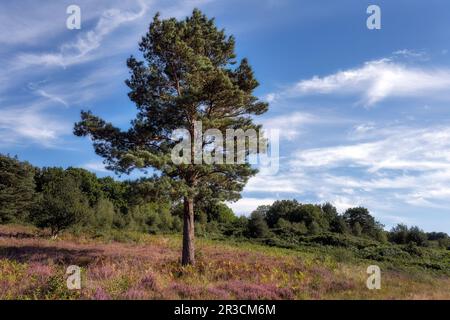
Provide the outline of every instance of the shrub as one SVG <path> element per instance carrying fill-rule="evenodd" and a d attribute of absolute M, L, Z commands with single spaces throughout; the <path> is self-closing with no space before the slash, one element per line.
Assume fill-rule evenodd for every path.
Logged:
<path fill-rule="evenodd" d="M 374 260 L 379 261 L 390 261 L 398 259 L 406 259 L 410 258 L 409 252 L 404 250 L 400 247 L 390 245 L 392 246 L 380 246 L 368 247 L 363 249 L 358 253 L 361 258 Z"/>
<path fill-rule="evenodd" d="M 174 218 L 171 214 L 169 205 L 165 204 L 151 203 L 147 203 L 147 204 L 135 206 L 131 209 L 130 214 L 128 218 L 128 227 L 130 230 L 146 232 L 151 233 L 156 233 L 162 231 L 169 231 L 173 230 L 173 224 Z"/>

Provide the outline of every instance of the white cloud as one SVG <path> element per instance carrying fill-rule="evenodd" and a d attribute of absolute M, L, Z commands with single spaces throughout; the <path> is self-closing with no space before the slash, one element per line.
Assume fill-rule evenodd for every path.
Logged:
<path fill-rule="evenodd" d="M 395 62 L 391 59 L 382 59 L 367 62 L 361 67 L 338 72 L 333 74 L 322 77 L 316 76 L 310 79 L 300 81 L 289 88 L 279 93 L 273 93 L 268 95 L 272 101 L 275 99 L 304 96 L 312 94 L 323 94 L 354 95 L 359 96 L 359 102 L 366 106 L 371 106 L 385 99 L 392 97 L 412 98 L 413 97 L 428 97 L 432 98 L 439 94 L 441 99 L 444 97 L 449 98 L 448 90 L 450 89 L 450 70 L 446 68 L 440 68 L 430 69 L 414 67 Z"/>
<path fill-rule="evenodd" d="M 248 215 L 253 211 L 259 206 L 264 205 L 271 205 L 274 201 L 275 203 L 276 199 L 268 198 L 257 198 L 245 197 L 235 202 L 226 204 L 238 215 Z"/>
<path fill-rule="evenodd" d="M 31 90 L 39 96 L 48 99 L 48 100 L 62 105 L 67 108 L 70 105 L 64 99 L 59 96 L 55 94 L 50 93 L 40 88 L 39 89 L 39 84 L 30 83 L 28 86 L 30 90 Z"/>
<path fill-rule="evenodd" d="M 259 202 L 257 198 L 272 195 L 273 199 L 297 198 L 302 201 L 321 203 L 328 201 L 332 203 L 342 212 L 348 208 L 361 205 L 369 208 L 374 215 L 389 224 L 415 221 L 405 213 L 404 208 L 447 209 L 450 205 L 450 129 L 445 126 L 436 126 L 424 129 L 400 126 L 396 127 L 380 127 L 373 123 L 355 126 L 362 129 L 359 138 L 347 137 L 346 144 L 300 150 L 292 153 L 292 157 L 282 164 L 282 170 L 275 176 L 256 176 L 250 179 L 245 189 L 245 193 L 254 196 L 242 206 L 249 212 L 260 204 L 265 204 L 270 201 Z"/>
<path fill-rule="evenodd" d="M 103 12 L 98 21 L 94 29 L 86 32 L 79 36 L 77 41 L 63 44 L 60 48 L 59 52 L 55 53 L 48 53 L 38 54 L 34 53 L 28 54 L 20 54 L 18 60 L 18 65 L 22 66 L 31 65 L 53 65 L 66 67 L 67 66 L 88 61 L 93 58 L 89 54 L 94 50 L 99 48 L 104 38 L 113 31 L 123 24 L 142 18 L 148 10 L 148 6 L 143 0 L 138 1 L 140 7 L 137 12 L 131 11 L 122 11 L 119 9 L 110 9 Z"/>
<path fill-rule="evenodd" d="M 36 106 L 25 108 L 16 108 L 4 109 L 0 108 L 0 145 L 5 146 L 27 144 L 37 144 L 49 148 L 56 147 L 62 140 L 62 136 L 71 133 L 71 125 L 63 120 L 47 115 L 42 114 L 41 106 Z"/>
<path fill-rule="evenodd" d="M 280 134 L 280 138 L 285 139 L 291 141 L 299 136 L 304 126 L 310 124 L 319 122 L 321 121 L 311 114 L 300 112 L 296 112 L 292 113 L 269 118 L 260 121 L 263 125 L 263 129 L 274 130 L 279 130 Z"/>
<path fill-rule="evenodd" d="M 250 192 L 257 192 L 280 193 L 295 193 L 299 192 L 298 185 L 295 181 L 287 179 L 281 179 L 282 175 L 273 175 L 275 176 L 257 174 L 258 175 L 250 179 L 245 188 L 245 191 Z"/>
<path fill-rule="evenodd" d="M 423 170 L 450 169 L 450 129 L 444 127 L 439 128 L 425 129 L 411 129 L 399 128 L 397 132 L 391 135 L 376 141 L 337 146 L 326 148 L 318 148 L 298 152 L 293 161 L 295 165 L 318 167 L 333 167 L 345 165 L 357 166 L 366 168 L 371 172 L 388 169 L 393 170 Z"/>
<path fill-rule="evenodd" d="M 397 56 L 399 56 L 405 58 L 409 58 L 416 59 L 424 61 L 429 59 L 429 57 L 426 51 L 424 50 L 417 50 L 403 49 L 401 50 L 397 50 L 393 52 L 394 57 Z"/>
<path fill-rule="evenodd" d="M 290 163 L 290 168 L 295 172 L 307 173 L 308 178 L 311 182 L 315 180 L 320 182 L 327 190 L 328 197 L 334 194 L 342 194 L 341 190 L 345 188 L 353 190 L 355 195 L 370 196 L 374 199 L 380 197 L 377 201 L 382 202 L 386 200 L 386 195 L 379 192 L 390 190 L 389 196 L 402 200 L 406 203 L 424 206 L 438 205 L 443 201 L 449 202 L 450 190 L 450 130 L 446 127 L 438 127 L 423 129 L 406 128 L 402 127 L 395 132 L 392 128 L 388 131 L 392 133 L 384 137 L 374 138 L 375 141 L 345 145 L 310 149 L 297 152 Z M 347 173 L 349 169 L 353 170 L 352 174 Z"/>
<path fill-rule="evenodd" d="M 102 161 L 91 161 L 81 166 L 84 168 L 88 170 L 99 172 L 104 172 L 102 173 L 110 172 L 105 167 L 105 166 Z"/>
<path fill-rule="evenodd" d="M 80 0 L 79 4 L 82 10 L 82 29 L 78 31 L 69 30 L 65 27 L 66 7 L 64 3 L 36 3 L 32 0 L 21 6 L 20 13 L 15 5 L 5 4 L 0 15 L 0 41 L 3 45 L 0 57 L 3 71 L 0 75 L 0 103 L 0 129 L 2 145 L 38 144 L 45 147 L 54 147 L 65 148 L 63 141 L 67 134 L 71 135 L 73 124 L 77 119 L 58 119 L 54 111 L 46 109 L 62 106 L 76 108 L 90 108 L 111 93 L 123 88 L 123 80 L 128 77 L 128 71 L 124 63 L 123 57 L 117 60 L 117 55 L 130 54 L 136 50 L 139 39 L 146 31 L 153 15 L 160 10 L 165 16 L 181 16 L 189 14 L 194 6 L 203 4 L 208 1 L 167 2 L 147 0 L 100 0 L 95 2 Z M 78 67 L 62 70 L 47 67 L 62 66 L 66 67 L 74 66 Z M 79 68 L 77 64 L 93 62 L 86 68 Z M 55 45 L 61 38 L 63 43 L 59 46 Z M 1 19 L 9 16 L 15 19 Z"/>

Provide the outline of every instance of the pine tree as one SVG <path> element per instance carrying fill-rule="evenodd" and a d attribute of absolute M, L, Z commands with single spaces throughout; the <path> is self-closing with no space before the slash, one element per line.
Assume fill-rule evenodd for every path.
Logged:
<path fill-rule="evenodd" d="M 253 91 L 258 85 L 248 61 L 244 58 L 238 65 L 234 51 L 235 43 L 233 36 L 227 37 L 224 31 L 217 28 L 213 19 L 209 19 L 196 8 L 191 16 L 179 21 L 174 18 L 161 20 L 158 14 L 154 17 L 147 34 L 143 37 L 139 47 L 144 59 L 140 61 L 132 56 L 126 61 L 132 75 L 126 83 L 130 89 L 129 96 L 139 111 L 129 131 L 123 131 L 89 112 L 82 112 L 81 121 L 75 125 L 74 133 L 79 136 L 90 136 L 94 143 L 95 152 L 104 158 L 109 169 L 127 173 L 134 169 L 154 168 L 160 173 L 162 178 L 170 181 L 173 192 L 184 199 L 184 219 L 182 264 L 194 264 L 194 200 L 199 195 L 206 195 L 219 201 L 228 200 L 237 200 L 248 178 L 257 172 L 247 162 L 243 164 L 205 164 L 174 164 L 171 160 L 171 151 L 181 141 L 170 135 L 175 129 L 185 128 L 189 133 L 192 147 L 195 140 L 195 123 L 201 120 L 203 132 L 211 128 L 218 129 L 225 137 L 226 129 L 261 129 L 252 120 L 252 115 L 259 115 L 267 111 L 268 105 L 253 96 Z M 211 142 L 203 141 L 202 148 L 211 147 Z M 224 145 L 223 154 L 227 152 Z"/>
<path fill-rule="evenodd" d="M 21 162 L 17 159 L 6 156 L 0 154 L 0 223 L 23 222 L 27 217 L 35 199 L 35 184 L 34 180 L 35 170 L 31 165 L 25 162 Z"/>

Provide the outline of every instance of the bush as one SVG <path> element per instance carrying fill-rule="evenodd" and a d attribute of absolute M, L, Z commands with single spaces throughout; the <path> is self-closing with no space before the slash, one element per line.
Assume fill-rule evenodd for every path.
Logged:
<path fill-rule="evenodd" d="M 349 248 L 354 247 L 360 249 L 364 249 L 362 248 L 377 246 L 377 242 L 369 239 L 360 238 L 349 235 L 344 235 L 333 233 L 324 233 L 314 236 L 306 236 L 298 238 L 301 242 L 314 243 L 330 246 L 345 247 Z"/>
<path fill-rule="evenodd" d="M 392 261 L 398 259 L 406 259 L 410 258 L 409 252 L 404 250 L 400 247 L 394 246 L 381 246 L 367 247 L 363 249 L 358 253 L 361 258 L 379 261 Z"/>
<path fill-rule="evenodd" d="M 297 235 L 304 235 L 308 233 L 308 229 L 304 223 L 305 222 L 293 223 L 292 223 L 282 218 L 280 218 L 275 226 L 276 230 L 277 228 L 277 233 L 291 233 Z"/>
<path fill-rule="evenodd" d="M 132 207 L 128 216 L 128 229 L 135 231 L 139 231 L 148 233 L 169 232 L 180 228 L 181 223 L 180 218 L 176 219 L 172 216 L 169 204 L 161 203 L 149 203 L 145 204 Z"/>
<path fill-rule="evenodd" d="M 243 216 L 236 218 L 234 221 L 226 223 L 220 225 L 222 232 L 225 236 L 240 238 L 245 237 L 248 235 L 248 219 L 244 216 Z"/>

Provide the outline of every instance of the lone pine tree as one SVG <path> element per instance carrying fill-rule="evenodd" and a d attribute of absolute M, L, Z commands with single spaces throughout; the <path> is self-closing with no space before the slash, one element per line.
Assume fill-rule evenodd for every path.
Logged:
<path fill-rule="evenodd" d="M 172 191 L 184 202 L 184 217 L 182 265 L 195 264 L 194 245 L 194 200 L 200 197 L 220 201 L 239 199 L 241 191 L 249 178 L 257 172 L 248 162 L 238 164 L 206 163 L 197 164 L 191 163 L 174 164 L 171 160 L 171 150 L 185 138 L 173 136 L 172 131 L 182 128 L 189 132 L 192 143 L 194 143 L 195 123 L 201 120 L 203 132 L 213 127 L 225 135 L 227 129 L 257 130 L 261 127 L 253 123 L 252 115 L 259 115 L 267 111 L 268 105 L 253 96 L 253 91 L 258 85 L 248 61 L 244 58 L 238 65 L 234 51 L 235 39 L 216 27 L 214 21 L 195 9 L 192 15 L 183 20 L 169 19 L 161 20 L 159 14 L 155 15 L 148 32 L 141 40 L 139 47 L 144 60 L 140 61 L 131 55 L 127 62 L 131 74 L 126 83 L 131 90 L 128 95 L 139 110 L 128 131 L 123 131 L 89 112 L 81 112 L 81 121 L 75 124 L 74 133 L 78 136 L 89 136 L 92 140 L 96 153 L 105 158 L 105 163 L 109 169 L 121 173 L 128 173 L 134 169 L 153 169 L 160 173 L 161 178 L 170 182 Z M 206 139 L 201 144 L 202 148 L 210 148 L 213 142 Z M 223 146 L 223 154 L 230 152 Z"/>

